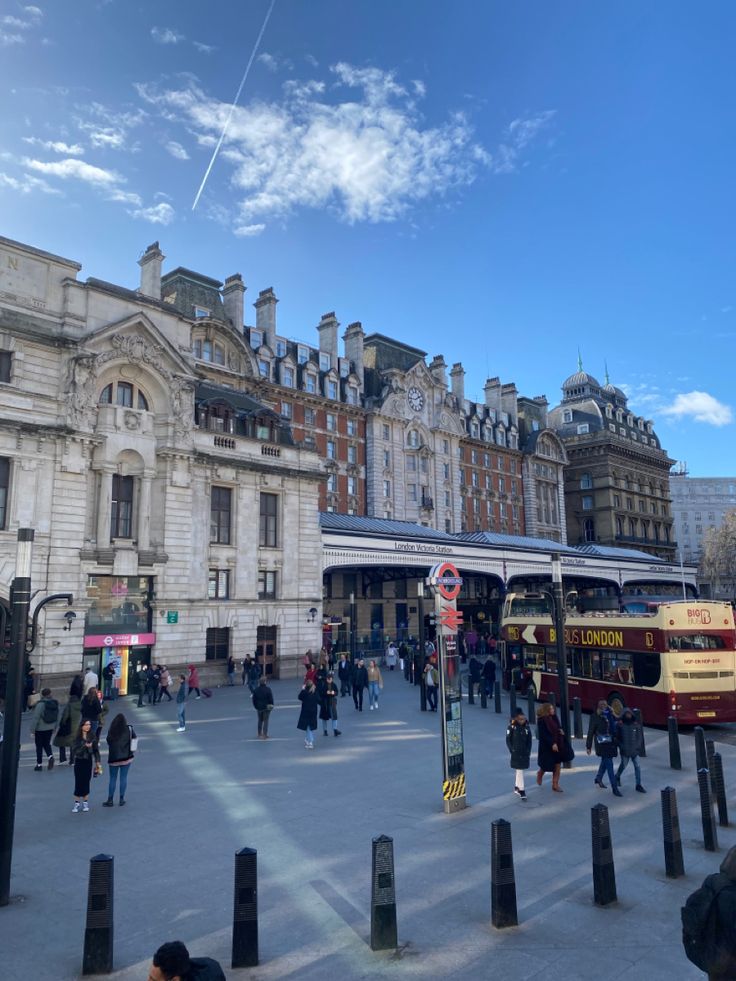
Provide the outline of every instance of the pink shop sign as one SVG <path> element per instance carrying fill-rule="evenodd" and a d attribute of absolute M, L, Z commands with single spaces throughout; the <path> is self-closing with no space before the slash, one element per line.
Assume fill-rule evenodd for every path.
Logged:
<path fill-rule="evenodd" d="M 114 647 L 147 646 L 156 644 L 156 633 L 140 633 L 138 634 L 119 634 L 97 635 L 85 635 L 83 644 L 85 648 Z"/>

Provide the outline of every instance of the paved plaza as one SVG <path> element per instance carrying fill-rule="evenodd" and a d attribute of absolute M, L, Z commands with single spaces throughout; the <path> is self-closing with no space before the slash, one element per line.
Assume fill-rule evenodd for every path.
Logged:
<path fill-rule="evenodd" d="M 90 814 L 71 814 L 73 777 L 67 765 L 37 774 L 25 715 L 18 798 L 11 906 L 0 911 L 4 981 L 64 981 L 80 976 L 89 858 L 103 851 L 115 855 L 115 979 L 144 979 L 152 951 L 165 940 L 184 939 L 193 954 L 218 957 L 228 977 L 257 979 L 482 978 L 680 981 L 704 977 L 684 957 L 680 940 L 680 905 L 736 841 L 736 829 L 719 829 L 719 853 L 703 851 L 692 736 L 682 736 L 683 771 L 670 771 L 666 732 L 648 729 L 643 774 L 647 795 L 635 793 L 631 768 L 624 774 L 623 800 L 593 786 L 596 761 L 577 739 L 574 768 L 562 773 L 563 794 L 552 794 L 549 774 L 540 790 L 529 772 L 527 804 L 515 798 L 504 738 L 506 712 L 464 705 L 468 810 L 448 817 L 442 810 L 439 717 L 419 710 L 419 694 L 398 672 L 387 673 L 379 712 L 356 713 L 349 697 L 339 700 L 341 737 L 317 735 L 316 751 L 308 753 L 296 728 L 298 681 L 275 682 L 270 741 L 256 740 L 256 718 L 246 687 L 215 689 L 213 699 L 189 700 L 186 733 L 176 733 L 175 703 L 137 709 L 133 698 L 118 702 L 141 737 L 124 808 L 104 809 L 108 773 L 93 782 Z M 230 971 L 234 851 L 246 846 L 258 849 L 260 967 Z M 399 944 L 397 952 L 373 953 L 368 944 L 372 836 L 394 837 Z M 502 931 L 490 927 L 490 830 L 497 817 L 511 821 L 520 926 Z M 592 905 L 590 807 L 601 801 L 609 806 L 619 901 L 605 910 Z M 686 877 L 668 881 L 664 873 L 659 789 L 677 787 Z M 728 789 L 736 785 L 733 746 L 720 744 Z"/>

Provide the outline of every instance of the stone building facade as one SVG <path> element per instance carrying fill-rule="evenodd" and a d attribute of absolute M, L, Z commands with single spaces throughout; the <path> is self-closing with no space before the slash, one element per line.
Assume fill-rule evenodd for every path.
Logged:
<path fill-rule="evenodd" d="M 5 603 L 14 571 L 17 528 L 34 527 L 33 588 L 43 594 L 71 590 L 78 616 L 74 629 L 65 632 L 62 612 L 48 606 L 33 661 L 40 677 L 60 677 L 112 659 L 119 671 L 118 687 L 124 692 L 137 663 L 148 660 L 171 665 L 209 661 L 260 650 L 274 674 L 293 675 L 304 649 L 320 647 L 321 566 L 318 506 L 324 471 L 312 440 L 297 441 L 288 420 L 259 398 L 259 358 L 243 331 L 243 283 L 236 275 L 223 286 L 180 270 L 161 279 L 162 254 L 156 242 L 142 256 L 140 289 L 130 290 L 95 279 L 78 280 L 79 264 L 6 239 L 0 239 L 0 522 L 0 592 Z"/>
<path fill-rule="evenodd" d="M 588 543 L 632 547 L 674 562 L 676 549 L 669 489 L 669 471 L 674 462 L 662 448 L 651 421 L 635 415 L 629 410 L 625 393 L 608 382 L 603 386 L 580 367 L 562 384 L 563 400 L 549 414 L 549 424 L 562 440 L 569 461 L 565 469 L 565 502 L 568 544 L 574 545 Z"/>

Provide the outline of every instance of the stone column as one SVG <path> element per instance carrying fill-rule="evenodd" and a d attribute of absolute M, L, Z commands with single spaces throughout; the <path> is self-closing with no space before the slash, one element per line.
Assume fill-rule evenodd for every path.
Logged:
<path fill-rule="evenodd" d="M 111 516 L 112 472 L 103 470 L 99 475 L 99 490 L 97 506 L 97 524 L 96 539 L 98 548 L 107 547 L 111 542 Z"/>
<path fill-rule="evenodd" d="M 138 506 L 137 527 L 137 540 L 139 549 L 147 550 L 150 545 L 151 501 L 152 479 L 152 475 L 145 471 L 140 480 L 140 486 Z"/>

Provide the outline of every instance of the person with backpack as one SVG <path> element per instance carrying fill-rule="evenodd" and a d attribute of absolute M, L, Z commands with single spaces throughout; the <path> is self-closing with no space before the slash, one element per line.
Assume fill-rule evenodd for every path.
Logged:
<path fill-rule="evenodd" d="M 42 755 L 45 751 L 48 760 L 48 770 L 53 769 L 54 763 L 53 751 L 51 745 L 51 738 L 59 718 L 59 702 L 52 697 L 51 689 L 43 688 L 41 698 L 35 706 L 31 722 L 31 732 L 34 736 L 36 752 L 36 762 L 35 771 L 42 771 Z"/>
<path fill-rule="evenodd" d="M 73 765 L 74 760 L 73 753 L 73 744 L 79 727 L 81 716 L 81 703 L 82 679 L 77 675 L 71 684 L 67 703 L 62 711 L 58 729 L 53 740 L 53 745 L 59 748 L 59 763 L 66 763 L 67 749 L 69 752 L 69 765 Z"/>
<path fill-rule="evenodd" d="M 120 787 L 119 806 L 124 806 L 129 772 L 135 753 L 133 747 L 137 742 L 137 736 L 132 726 L 128 724 L 123 713 L 118 713 L 112 721 L 106 739 L 109 749 L 108 759 L 109 775 L 108 797 L 102 807 L 112 807 L 114 802 L 114 796 L 119 774 L 120 778 Z"/>
<path fill-rule="evenodd" d="M 506 733 L 506 742 L 510 755 L 510 767 L 515 770 L 515 781 L 514 792 L 523 802 L 527 800 L 524 782 L 524 771 L 529 768 L 532 743 L 532 733 L 527 719 L 523 711 L 518 707 L 511 718 Z"/>
<path fill-rule="evenodd" d="M 615 796 L 623 796 L 619 790 L 613 768 L 613 760 L 618 756 L 618 752 L 615 740 L 615 717 L 605 700 L 600 700 L 596 710 L 590 717 L 586 743 L 586 751 L 589 756 L 594 745 L 596 755 L 601 759 L 594 783 L 602 789 L 606 789 L 607 785 L 603 781 L 604 774 L 608 773 L 612 791 Z"/>
<path fill-rule="evenodd" d="M 639 761 L 644 745 L 643 729 L 641 723 L 636 720 L 631 709 L 626 708 L 623 713 L 615 728 L 616 740 L 620 750 L 621 760 L 615 775 L 616 783 L 620 787 L 620 779 L 629 762 L 633 763 L 636 783 L 634 788 L 641 793 L 647 793 L 641 782 L 641 770 Z"/>
<path fill-rule="evenodd" d="M 736 846 L 732 846 L 722 861 L 719 872 L 707 876 L 702 885 L 688 897 L 685 906 L 681 908 L 682 930 L 682 941 L 687 958 L 701 970 L 707 973 L 709 981 L 732 981 L 736 976 Z"/>

